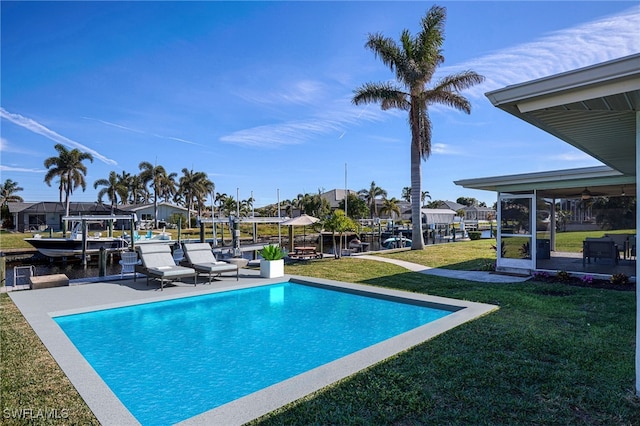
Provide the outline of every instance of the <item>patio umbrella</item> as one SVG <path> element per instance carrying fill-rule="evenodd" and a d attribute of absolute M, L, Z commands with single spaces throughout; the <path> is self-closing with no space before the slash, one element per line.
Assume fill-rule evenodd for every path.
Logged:
<path fill-rule="evenodd" d="M 289 219 L 283 222 L 282 221 L 282 225 L 295 226 L 303 226 L 303 244 L 307 243 L 306 242 L 306 226 L 313 224 L 319 221 L 321 219 L 305 214 L 301 214 L 303 215 L 293 218 Z"/>

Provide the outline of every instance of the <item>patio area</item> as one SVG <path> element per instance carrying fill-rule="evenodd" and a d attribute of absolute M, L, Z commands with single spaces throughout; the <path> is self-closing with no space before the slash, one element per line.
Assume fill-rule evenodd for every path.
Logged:
<path fill-rule="evenodd" d="M 577 273 L 610 275 L 622 273 L 629 277 L 636 277 L 636 259 L 626 259 L 622 258 L 616 263 L 610 260 L 599 259 L 583 265 L 583 258 L 582 253 L 552 251 L 549 259 L 538 259 L 536 265 L 538 270 L 557 271 L 563 271 Z"/>

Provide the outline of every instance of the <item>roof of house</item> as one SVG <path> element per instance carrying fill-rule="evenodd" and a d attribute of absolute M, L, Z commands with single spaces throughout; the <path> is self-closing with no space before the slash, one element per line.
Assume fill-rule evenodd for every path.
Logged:
<path fill-rule="evenodd" d="M 453 201 L 445 200 L 446 201 L 441 201 L 438 205 L 439 208 L 449 209 L 454 211 L 454 212 L 462 209 L 466 207 L 466 206 Z"/>
<path fill-rule="evenodd" d="M 319 195 L 330 203 L 331 208 L 337 208 L 340 202 L 344 200 L 346 195 L 347 191 L 352 194 L 357 195 L 357 192 L 352 190 L 338 189 L 334 189 L 325 192 Z"/>
<path fill-rule="evenodd" d="M 65 203 L 45 201 L 42 202 L 18 203 L 8 203 L 9 211 L 12 213 L 17 213 L 24 212 L 36 214 L 49 214 L 53 213 L 66 214 L 66 207 Z M 111 205 L 103 204 L 96 202 L 69 202 L 69 211 L 75 213 L 111 213 Z M 115 211 L 119 212 L 119 207 L 116 207 Z"/>

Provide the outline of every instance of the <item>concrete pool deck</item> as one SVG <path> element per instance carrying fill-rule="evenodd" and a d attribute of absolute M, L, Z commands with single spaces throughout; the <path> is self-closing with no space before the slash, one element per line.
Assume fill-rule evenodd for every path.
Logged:
<path fill-rule="evenodd" d="M 432 338 L 450 329 L 495 310 L 496 306 L 369 286 L 302 277 L 287 276 L 275 279 L 260 278 L 257 270 L 242 269 L 239 281 L 226 277 L 211 284 L 199 284 L 195 286 L 187 279 L 182 283 L 166 287 L 163 292 L 152 282 L 148 287 L 144 278 L 135 282 L 131 279 L 85 283 L 74 283 L 70 286 L 29 291 L 10 292 L 11 298 L 98 419 L 103 425 L 120 425 L 139 424 L 136 420 L 83 357 L 51 317 L 57 316 L 213 293 L 289 281 L 332 287 L 354 292 L 374 294 L 378 297 L 397 299 L 453 310 L 450 315 L 291 378 L 181 422 L 184 425 L 225 425 L 242 424 L 274 410 Z M 143 397 L 153 398 L 152 394 Z"/>

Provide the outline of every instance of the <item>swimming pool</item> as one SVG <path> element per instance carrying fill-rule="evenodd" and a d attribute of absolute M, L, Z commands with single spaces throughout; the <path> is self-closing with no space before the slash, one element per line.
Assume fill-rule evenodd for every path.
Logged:
<path fill-rule="evenodd" d="M 400 301 L 291 282 L 283 282 L 269 285 L 104 310 L 53 317 L 57 323 L 84 357 L 127 408 L 143 424 L 173 424 L 187 419 L 429 323 L 451 314 L 452 309 L 437 309 L 420 302 L 404 303 Z"/>

